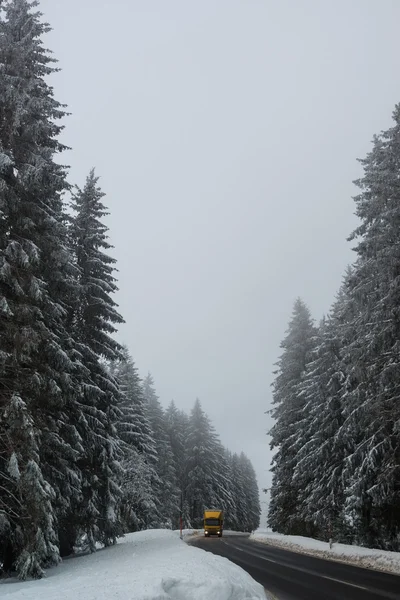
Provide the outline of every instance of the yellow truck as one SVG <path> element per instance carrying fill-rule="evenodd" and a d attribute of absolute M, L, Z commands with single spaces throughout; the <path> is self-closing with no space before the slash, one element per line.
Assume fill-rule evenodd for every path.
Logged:
<path fill-rule="evenodd" d="M 204 513 L 204 533 L 205 537 L 209 537 L 211 535 L 218 535 L 218 537 L 222 537 L 223 531 L 223 510 L 205 510 Z"/>

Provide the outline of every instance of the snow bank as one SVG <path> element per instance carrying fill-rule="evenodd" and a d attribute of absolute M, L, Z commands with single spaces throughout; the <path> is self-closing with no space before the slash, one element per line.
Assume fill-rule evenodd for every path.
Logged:
<path fill-rule="evenodd" d="M 49 570 L 47 578 L 37 581 L 20 582 L 10 579 L 0 581 L 0 597 L 5 600 L 103 600 L 265 600 L 266 596 L 262 586 L 256 582 L 243 570 L 226 559 L 187 545 L 174 532 L 166 530 L 151 530 L 128 535 L 115 546 L 99 551 L 95 554 L 67 559 L 58 567 Z"/>
<path fill-rule="evenodd" d="M 183 539 L 193 536 L 200 535 L 204 536 L 204 529 L 183 529 Z M 224 530 L 223 532 L 223 536 L 246 536 L 249 534 L 247 533 L 228 530 Z M 174 530 L 174 533 L 180 534 L 180 530 Z"/>
<path fill-rule="evenodd" d="M 299 536 L 289 536 L 271 532 L 264 529 L 257 529 L 250 537 L 250 539 L 294 551 L 317 556 L 323 558 L 346 562 L 369 568 L 400 574 L 400 553 L 336 543 L 335 542 L 330 550 L 329 544 L 315 539 Z"/>
<path fill-rule="evenodd" d="M 201 533 L 201 530 L 193 529 L 183 529 L 182 531 L 182 535 L 183 539 L 194 536 L 199 535 L 197 534 Z M 174 533 L 180 535 L 180 530 L 174 530 Z"/>

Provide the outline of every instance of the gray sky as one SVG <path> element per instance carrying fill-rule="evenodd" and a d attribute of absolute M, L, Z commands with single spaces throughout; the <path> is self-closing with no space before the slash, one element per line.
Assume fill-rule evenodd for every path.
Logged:
<path fill-rule="evenodd" d="M 54 30 L 45 40 L 58 59 L 63 72 L 53 77 L 56 99 L 67 103 L 72 114 L 67 121 L 63 141 L 74 148 L 65 159 L 71 166 L 71 180 L 81 185 L 91 166 L 96 166 L 111 214 L 109 222 L 119 268 L 119 307 L 127 322 L 118 336 L 129 345 L 142 375 L 151 370 L 164 406 L 173 398 L 179 407 L 189 410 L 198 396 L 224 442 L 233 451 L 245 450 L 255 466 L 261 487 L 270 485 L 268 440 L 266 433 L 272 421 L 263 412 L 270 407 L 272 372 L 296 296 L 303 297 L 318 320 L 330 307 L 352 253 L 345 239 L 355 225 L 352 180 L 361 174 L 356 158 L 367 154 L 373 134 L 389 126 L 394 104 L 400 100 L 400 1 L 391 0 L 42 0 L 41 8 Z"/>

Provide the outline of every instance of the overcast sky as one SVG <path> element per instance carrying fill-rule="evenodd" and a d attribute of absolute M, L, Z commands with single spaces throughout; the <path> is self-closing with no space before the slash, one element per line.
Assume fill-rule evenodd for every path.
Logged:
<path fill-rule="evenodd" d="M 270 484 L 268 439 L 266 433 L 272 422 L 263 412 L 270 408 L 272 372 L 296 296 L 304 298 L 317 320 L 329 309 L 352 254 L 346 238 L 355 225 L 352 182 L 361 172 L 356 159 L 369 152 L 372 135 L 389 126 L 394 104 L 400 100 L 400 1 L 391 0 L 42 0 L 41 8 L 54 30 L 46 39 L 63 69 L 52 79 L 57 99 L 68 104 L 71 113 L 62 140 L 74 149 L 63 159 L 71 165 L 71 181 L 82 184 L 91 166 L 96 166 L 111 214 L 108 222 L 119 269 L 119 305 L 126 322 L 118 338 L 128 344 L 143 376 L 151 370 L 161 401 L 166 406 L 173 397 L 179 407 L 189 410 L 198 396 L 226 446 L 235 451 L 245 450 L 255 466 L 261 487 Z"/>

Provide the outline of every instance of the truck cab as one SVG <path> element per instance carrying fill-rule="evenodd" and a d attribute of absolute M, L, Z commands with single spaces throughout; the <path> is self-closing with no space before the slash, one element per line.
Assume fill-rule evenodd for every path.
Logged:
<path fill-rule="evenodd" d="M 208 511 L 204 511 L 204 533 L 205 537 L 209 537 L 211 535 L 216 535 L 221 538 L 223 534 L 223 510 L 216 510 L 210 511 L 206 510 Z"/>

